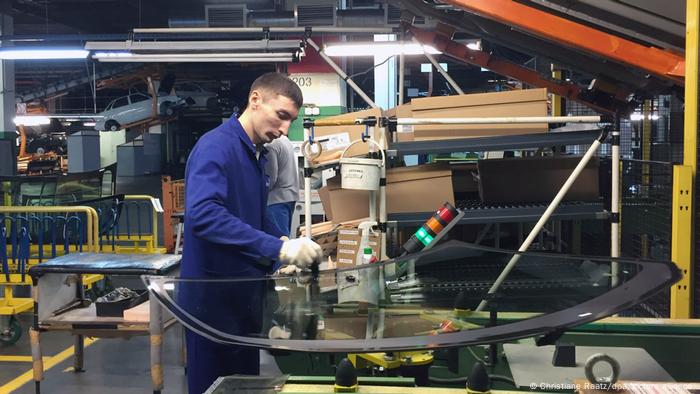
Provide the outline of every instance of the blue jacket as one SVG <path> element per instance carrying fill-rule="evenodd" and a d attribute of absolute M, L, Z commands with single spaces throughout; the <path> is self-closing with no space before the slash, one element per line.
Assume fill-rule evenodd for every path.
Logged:
<path fill-rule="evenodd" d="M 266 162 L 264 149 L 260 153 L 260 158 L 256 158 L 256 148 L 236 118 L 232 117 L 225 123 L 202 136 L 189 156 L 185 176 L 186 198 L 184 244 L 181 278 L 259 277 L 271 272 L 280 265 L 276 262 L 282 243 L 279 232 L 267 219 L 265 213 L 267 202 L 267 178 L 264 171 Z"/>

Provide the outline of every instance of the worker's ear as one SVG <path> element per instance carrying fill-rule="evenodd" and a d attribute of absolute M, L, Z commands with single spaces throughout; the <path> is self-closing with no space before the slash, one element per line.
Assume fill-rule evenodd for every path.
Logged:
<path fill-rule="evenodd" d="M 256 110 L 258 106 L 262 103 L 262 93 L 258 90 L 254 90 L 250 93 L 249 100 L 249 105 L 251 109 Z"/>

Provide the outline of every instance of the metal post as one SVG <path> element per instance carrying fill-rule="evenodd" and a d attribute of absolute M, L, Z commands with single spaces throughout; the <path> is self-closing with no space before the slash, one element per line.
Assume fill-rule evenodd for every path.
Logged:
<path fill-rule="evenodd" d="M 684 131 L 683 141 L 684 145 L 683 165 L 674 166 L 674 175 L 672 227 L 672 261 L 676 264 L 683 274 L 683 278 L 671 288 L 670 318 L 690 318 L 697 315 L 693 302 L 696 287 L 695 258 L 696 249 L 694 237 L 695 227 L 695 190 L 698 153 L 697 149 L 698 139 L 698 101 L 700 58 L 700 0 L 686 0 L 685 94 Z"/>
<path fill-rule="evenodd" d="M 373 108 L 378 108 L 377 104 L 367 96 L 364 92 L 332 59 L 324 53 L 316 43 L 309 37 L 306 42 L 311 45 L 318 53 L 325 62 L 360 96 Z"/>
<path fill-rule="evenodd" d="M 619 209 L 620 205 L 620 133 L 618 129 L 612 132 L 612 162 L 611 201 L 611 257 L 614 258 L 620 257 L 620 213 Z M 617 286 L 619 282 L 619 269 L 618 262 L 612 260 L 611 267 L 611 287 Z"/>
<path fill-rule="evenodd" d="M 405 56 L 403 52 L 399 54 L 399 68 L 398 99 L 397 106 L 404 104 L 404 89 L 405 67 Z"/>
<path fill-rule="evenodd" d="M 599 137 L 594 141 L 564 184 L 547 208 L 518 250 L 519 253 L 514 255 L 503 270 L 489 290 L 487 294 L 492 294 L 498 291 L 500 287 L 519 260 L 522 252 L 526 252 L 532 242 L 539 233 L 552 214 L 585 167 L 607 136 L 607 132 L 603 131 Z M 475 310 L 482 311 L 488 304 L 488 299 L 483 299 Z"/>
<path fill-rule="evenodd" d="M 450 85 L 459 95 L 463 95 L 464 93 L 458 85 L 442 68 L 434 57 L 431 54 L 425 53 L 424 54 L 437 70 L 437 72 L 445 78 Z M 416 44 L 423 45 L 414 36 L 412 39 Z"/>
<path fill-rule="evenodd" d="M 312 222 L 311 211 L 311 176 L 312 172 L 310 159 L 304 154 L 304 195 L 305 217 L 305 233 L 307 238 L 311 238 L 311 226 Z M 304 129 L 304 141 L 309 141 L 310 131 L 306 126 Z"/>
<path fill-rule="evenodd" d="M 162 348 L 163 336 L 163 314 L 160 304 L 154 300 L 151 300 L 149 306 L 149 322 L 150 344 L 150 368 L 154 394 L 159 394 L 163 388 Z"/>

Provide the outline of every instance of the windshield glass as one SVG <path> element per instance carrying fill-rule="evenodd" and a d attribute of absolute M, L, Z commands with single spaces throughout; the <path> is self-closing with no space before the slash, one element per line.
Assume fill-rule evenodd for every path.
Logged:
<path fill-rule="evenodd" d="M 386 351 L 478 344 L 528 337 L 590 322 L 622 311 L 666 288 L 681 276 L 671 262 L 650 262 L 603 258 L 542 254 L 515 254 L 511 251 L 480 247 L 455 241 L 451 241 L 430 250 L 410 256 L 352 268 L 284 276 L 245 279 L 187 280 L 159 277 L 144 277 L 151 293 L 187 327 L 217 342 L 272 348 L 322 352 L 343 351 L 351 352 Z M 513 267 L 497 289 L 492 288 L 510 262 Z M 611 286 L 611 269 L 617 267 L 617 286 Z"/>

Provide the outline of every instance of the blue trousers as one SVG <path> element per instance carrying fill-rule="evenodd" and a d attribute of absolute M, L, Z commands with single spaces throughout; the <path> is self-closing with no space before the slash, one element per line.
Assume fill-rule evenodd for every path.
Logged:
<path fill-rule="evenodd" d="M 295 206 L 295 202 L 283 202 L 285 203 L 280 203 L 268 205 L 266 209 L 266 215 L 281 233 L 290 236 L 290 231 L 292 214 Z"/>

